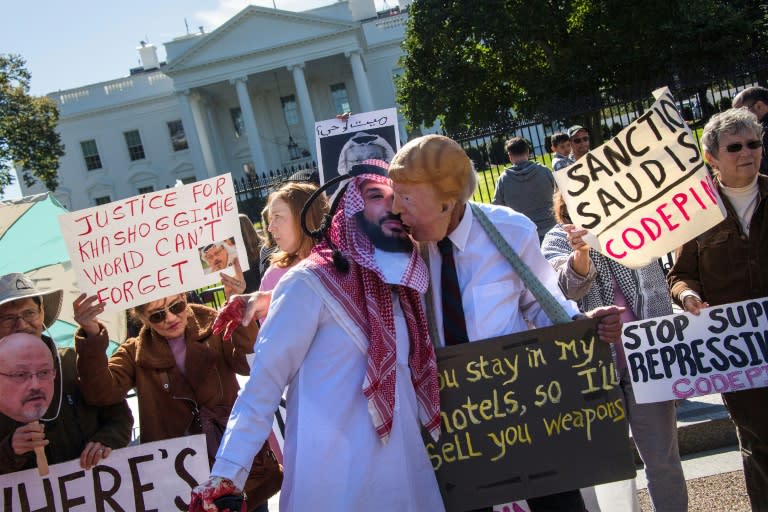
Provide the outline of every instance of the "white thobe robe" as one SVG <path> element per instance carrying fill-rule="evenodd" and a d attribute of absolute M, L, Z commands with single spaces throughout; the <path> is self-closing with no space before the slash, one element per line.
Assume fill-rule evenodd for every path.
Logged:
<path fill-rule="evenodd" d="M 235 404 L 211 474 L 228 478 L 242 489 L 253 458 L 270 432 L 273 416 L 284 389 L 288 385 L 284 457 L 285 475 L 280 498 L 280 511 L 440 511 L 444 508 L 432 467 L 422 440 L 417 401 L 408 366 L 409 345 L 406 323 L 396 295 L 392 293 L 397 345 L 397 378 L 393 428 L 388 442 L 384 445 L 376 434 L 368 410 L 368 402 L 361 390 L 366 370 L 368 339 L 314 275 L 300 265 L 284 276 L 274 290 L 270 309 L 257 341 L 251 375 Z"/>

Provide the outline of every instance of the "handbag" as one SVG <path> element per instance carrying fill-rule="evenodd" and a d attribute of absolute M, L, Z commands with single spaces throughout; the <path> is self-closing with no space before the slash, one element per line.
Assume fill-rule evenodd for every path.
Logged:
<path fill-rule="evenodd" d="M 247 498 L 249 510 L 253 509 L 265 502 L 280 490 L 283 478 L 283 467 L 278 462 L 275 455 L 266 441 L 255 457 L 243 490 Z M 230 408 L 222 405 L 212 407 L 204 406 L 194 412 L 202 431 L 206 438 L 209 461 L 212 467 L 220 443 L 224 433 L 230 412 Z"/>

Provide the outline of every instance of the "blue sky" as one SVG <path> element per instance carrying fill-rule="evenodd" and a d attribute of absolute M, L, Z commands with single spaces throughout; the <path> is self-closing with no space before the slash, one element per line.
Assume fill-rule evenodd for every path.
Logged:
<path fill-rule="evenodd" d="M 137 47 L 142 39 L 157 45 L 159 58 L 165 61 L 165 52 L 162 43 L 186 34 L 185 19 L 191 32 L 197 31 L 200 25 L 209 33 L 249 4 L 273 7 L 273 0 L 134 0 L 127 1 L 67 0 L 11 0 L 4 3 L 0 33 L 0 53 L 19 53 L 25 60 L 32 76 L 31 94 L 42 95 L 62 89 L 68 89 L 127 76 L 130 68 L 139 66 Z M 274 0 L 277 9 L 299 11 L 333 3 L 335 0 Z M 5 198 L 18 197 L 18 189 L 6 191 Z M 375 0 L 377 9 L 385 8 L 385 0 Z M 397 6 L 397 0 L 386 0 L 389 7 Z"/>

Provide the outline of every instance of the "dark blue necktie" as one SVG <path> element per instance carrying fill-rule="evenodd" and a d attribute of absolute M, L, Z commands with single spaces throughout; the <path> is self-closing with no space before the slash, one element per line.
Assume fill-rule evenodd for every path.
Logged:
<path fill-rule="evenodd" d="M 442 261 L 441 268 L 441 288 L 443 319 L 444 337 L 446 346 L 469 342 L 461 295 L 453 252 L 453 242 L 447 237 L 437 243 L 440 252 Z"/>

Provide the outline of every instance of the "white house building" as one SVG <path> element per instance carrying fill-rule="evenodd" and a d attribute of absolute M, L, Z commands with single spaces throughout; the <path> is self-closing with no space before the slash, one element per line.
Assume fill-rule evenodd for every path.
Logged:
<path fill-rule="evenodd" d="M 347 111 L 362 112 L 396 106 L 393 77 L 399 72 L 398 64 L 410 0 L 400 0 L 398 8 L 386 13 L 377 13 L 372 0 L 342 0 L 327 6 L 299 13 L 254 6 L 247 7 L 211 33 L 192 33 L 165 43 L 167 62 L 159 62 L 155 46 L 143 43 L 138 48 L 143 67 L 131 70 L 130 76 L 50 94 L 60 110 L 59 130 L 66 152 L 59 162 L 60 185 L 54 195 L 71 211 L 175 185 L 177 180 L 187 183 L 230 171 L 236 179 L 251 173 L 261 175 L 271 170 L 311 163 L 315 159 L 314 123 Z M 20 180 L 23 195 L 45 191 L 41 183 L 28 187 Z M 401 140 L 405 140 L 404 121 L 400 119 Z"/>

